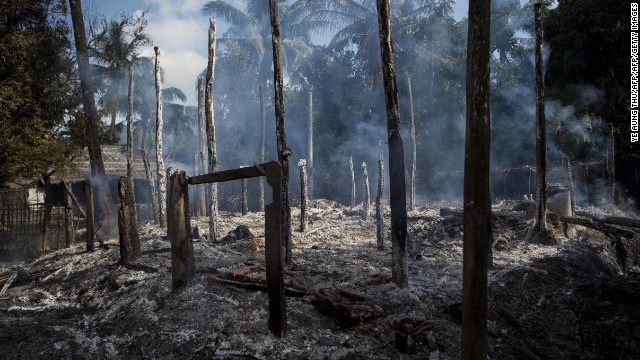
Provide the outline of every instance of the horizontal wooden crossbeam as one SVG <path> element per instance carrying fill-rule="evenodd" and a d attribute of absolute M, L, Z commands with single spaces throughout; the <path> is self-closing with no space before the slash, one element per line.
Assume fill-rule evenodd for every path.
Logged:
<path fill-rule="evenodd" d="M 222 171 L 190 177 L 186 181 L 192 185 L 207 183 L 222 182 L 256 177 L 265 176 L 266 174 L 265 167 L 269 166 L 270 163 L 266 163 L 257 165 Z"/>

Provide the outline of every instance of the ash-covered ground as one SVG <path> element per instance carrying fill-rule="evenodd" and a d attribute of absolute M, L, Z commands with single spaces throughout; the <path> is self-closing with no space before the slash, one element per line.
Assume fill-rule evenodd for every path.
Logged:
<path fill-rule="evenodd" d="M 407 359 L 459 359 L 462 285 L 462 217 L 440 215 L 439 208 L 460 206 L 452 203 L 429 203 L 409 213 L 409 237 L 415 242 L 415 253 L 409 261 L 410 288 L 400 290 L 391 281 L 391 249 L 387 238 L 384 251 L 375 250 L 375 219 L 364 221 L 357 211 L 326 200 L 313 201 L 307 232 L 297 231 L 299 210 L 293 208 L 294 232 L 298 245 L 293 251 L 294 264 L 286 268 L 286 286 L 294 291 L 287 298 L 288 333 L 282 340 L 270 335 L 267 325 L 268 294 L 258 289 L 224 283 L 218 279 L 259 283 L 264 277 L 264 249 L 259 244 L 264 232 L 263 213 L 240 214 L 221 212 L 222 235 L 245 224 L 258 239 L 242 239 L 215 245 L 206 240 L 194 240 L 198 275 L 191 286 L 179 292 L 171 292 L 170 247 L 164 232 L 152 224 L 141 227 L 143 255 L 134 262 L 150 268 L 120 266 L 116 240 L 109 241 L 109 248 L 86 254 L 82 244 L 28 262 L 0 268 L 0 274 L 18 273 L 16 280 L 0 298 L 0 352 L 3 359 Z M 640 235 L 626 238 L 586 228 L 578 228 L 577 235 L 554 246 L 524 244 L 527 228 L 522 212 L 512 211 L 514 201 L 493 205 L 495 238 L 508 241 L 508 249 L 494 252 L 494 266 L 489 272 L 489 357 L 495 359 L 640 359 Z M 397 351 L 394 325 L 403 320 L 420 329 L 413 337 L 415 349 L 410 355 Z M 191 223 L 205 230 L 207 218 L 194 218 Z M 615 208 L 603 209 L 613 215 L 621 215 Z M 385 217 L 388 228 L 388 208 Z"/>

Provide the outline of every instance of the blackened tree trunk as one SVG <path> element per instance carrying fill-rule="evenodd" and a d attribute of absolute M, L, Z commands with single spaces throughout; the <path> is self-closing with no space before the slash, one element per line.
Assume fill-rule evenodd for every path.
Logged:
<path fill-rule="evenodd" d="M 200 154 L 200 162 L 202 173 L 206 173 L 204 162 L 205 162 L 204 155 L 206 147 L 205 109 L 205 82 L 203 77 L 198 77 L 198 118 L 199 140 L 199 146 L 197 154 Z M 197 186 L 198 192 L 198 196 L 197 200 L 198 204 L 198 212 L 200 216 L 206 216 L 207 211 L 206 208 L 206 184 L 201 184 Z"/>
<path fill-rule="evenodd" d="M 159 208 L 157 192 L 156 191 L 153 177 L 147 154 L 144 147 L 144 139 L 143 144 L 141 148 L 141 154 L 143 161 L 146 177 L 148 183 L 153 212 L 154 220 L 156 224 L 159 224 L 159 212 L 160 212 Z"/>
<path fill-rule="evenodd" d="M 189 285 L 195 274 L 195 270 L 196 266 L 195 262 L 189 212 L 188 183 L 184 171 L 177 171 L 170 176 L 169 217 L 167 233 L 171 243 L 171 256 L 172 264 L 171 268 L 172 278 L 172 289 L 175 291 Z"/>
<path fill-rule="evenodd" d="M 478 0 L 469 2 L 469 15 L 466 76 L 466 123 L 464 185 L 463 287 L 462 330 L 462 359 L 486 359 L 487 355 L 487 252 L 491 237 L 490 222 L 491 209 L 490 188 L 490 123 L 489 100 L 490 4 L 491 0 Z"/>
<path fill-rule="evenodd" d="M 119 178 L 118 187 L 118 192 L 120 199 L 120 208 L 118 214 L 119 241 L 120 245 L 120 262 L 123 264 L 128 264 L 133 257 L 132 254 L 130 238 L 129 232 L 131 228 L 127 201 L 127 178 L 123 176 Z"/>
<path fill-rule="evenodd" d="M 313 199 L 314 179 L 314 169 L 313 146 L 313 93 L 310 89 L 309 93 L 308 104 L 308 163 L 309 167 L 308 186 L 308 194 L 309 198 Z"/>
<path fill-rule="evenodd" d="M 196 201 L 195 207 L 193 213 L 194 211 L 194 216 L 204 216 L 201 211 L 202 209 L 198 206 L 197 201 L 199 198 L 200 186 L 196 185 L 194 190 Z M 193 176 L 197 176 L 200 175 L 199 168 L 199 156 L 198 152 L 195 152 L 193 158 Z"/>
<path fill-rule="evenodd" d="M 379 164 L 379 171 L 378 186 L 376 200 L 376 227 L 377 249 L 380 250 L 384 250 L 384 223 L 382 211 L 382 197 L 384 186 L 384 157 L 382 152 L 380 152 L 379 157 L 378 166 Z"/>
<path fill-rule="evenodd" d="M 126 119 L 127 123 L 127 178 L 128 186 L 127 199 L 129 210 L 130 224 L 131 228 L 129 234 L 131 239 L 132 253 L 134 257 L 140 256 L 142 251 L 137 225 L 138 223 L 138 217 L 136 205 L 136 201 L 134 187 L 133 160 L 133 135 L 132 128 L 133 106 L 134 75 L 132 66 L 129 66 L 129 73 L 128 100 L 128 107 Z"/>
<path fill-rule="evenodd" d="M 353 162 L 352 157 L 349 157 L 350 176 L 351 180 L 351 208 L 355 207 L 356 203 L 356 198 L 355 200 L 356 193 L 355 176 Z"/>
<path fill-rule="evenodd" d="M 215 66 L 216 27 L 215 20 L 212 16 L 210 19 L 210 25 L 208 39 L 208 60 L 205 91 L 205 116 L 207 139 L 208 161 L 208 170 L 210 174 L 218 171 L 218 163 L 216 149 L 215 124 L 213 106 L 213 86 Z M 209 224 L 210 241 L 216 242 L 218 230 L 218 192 L 216 183 L 209 184 L 209 211 L 210 215 Z"/>
<path fill-rule="evenodd" d="M 307 183 L 306 160 L 301 158 L 298 163 L 300 171 L 301 200 L 300 207 L 300 219 L 301 225 L 300 230 L 305 231 L 307 227 L 308 218 L 307 209 L 308 192 L 307 187 Z"/>
<path fill-rule="evenodd" d="M 270 14 L 272 37 L 274 72 L 275 111 L 278 159 L 282 166 L 281 189 L 281 225 L 282 237 L 285 248 L 285 260 L 288 265 L 292 262 L 291 248 L 291 217 L 289 195 L 289 170 L 288 159 L 291 154 L 291 150 L 287 147 L 285 124 L 285 116 L 283 85 L 282 57 L 279 11 L 279 0 L 270 0 Z"/>
<path fill-rule="evenodd" d="M 260 164 L 265 163 L 265 110 L 263 88 L 262 84 L 259 85 L 260 119 Z M 259 210 L 264 211 L 265 204 L 264 203 L 264 177 L 260 177 L 259 182 Z"/>
<path fill-rule="evenodd" d="M 536 199 L 537 203 L 536 212 L 536 232 L 541 242 L 546 233 L 547 226 L 546 219 L 546 207 L 547 189 L 546 172 L 547 168 L 546 159 L 546 127 L 545 120 L 543 63 L 542 52 L 542 44 L 543 36 L 541 18 L 541 3 L 536 3 L 534 7 L 535 11 L 535 29 L 536 33 L 535 56 L 536 90 L 536 189 Z"/>
<path fill-rule="evenodd" d="M 413 211 L 415 208 L 415 198 L 416 176 L 416 165 L 417 151 L 416 140 L 415 119 L 413 101 L 412 86 L 410 77 L 408 73 L 406 75 L 407 79 L 409 96 L 410 108 L 410 133 L 412 144 L 412 153 L 410 181 L 410 193 L 409 210 Z"/>
<path fill-rule="evenodd" d="M 363 176 L 363 195 L 362 199 L 363 207 L 363 219 L 367 220 L 369 216 L 370 210 L 370 189 L 367 169 L 366 162 L 363 162 L 361 166 L 362 166 Z"/>
<path fill-rule="evenodd" d="M 389 156 L 391 224 L 392 264 L 392 279 L 399 287 L 404 288 L 408 287 L 407 266 L 407 219 L 405 173 L 403 144 L 400 132 L 400 118 L 397 83 L 391 27 L 391 21 L 390 0 L 377 0 L 379 35 L 386 110 Z"/>
<path fill-rule="evenodd" d="M 94 96 L 94 87 L 90 71 L 88 48 L 85 31 L 81 0 L 69 0 L 71 18 L 76 48 L 76 53 L 82 93 L 82 100 L 83 106 L 87 120 L 85 126 L 85 133 L 86 137 L 92 176 L 93 176 L 97 187 L 96 196 L 98 200 L 98 208 L 99 220 L 106 229 L 112 228 L 108 225 L 108 218 L 113 202 L 107 183 L 105 176 L 105 169 L 100 144 L 101 121 L 97 111 Z"/>
<path fill-rule="evenodd" d="M 155 55 L 155 79 L 156 101 L 156 163 L 158 183 L 159 205 L 159 220 L 161 228 L 165 229 L 167 220 L 166 209 L 167 200 L 166 191 L 166 174 L 163 157 L 163 130 L 162 97 L 162 88 L 160 70 L 160 51 L 158 47 L 154 47 Z"/>

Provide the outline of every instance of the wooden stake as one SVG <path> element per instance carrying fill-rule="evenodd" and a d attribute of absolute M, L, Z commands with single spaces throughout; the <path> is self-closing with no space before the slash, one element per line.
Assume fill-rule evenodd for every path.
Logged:
<path fill-rule="evenodd" d="M 172 287 L 174 291 L 182 288 L 188 285 L 194 277 L 195 271 L 195 262 L 190 222 L 189 209 L 188 184 L 184 171 L 176 171 L 170 177 L 170 195 L 169 218 L 171 219 L 168 223 L 168 235 L 171 242 L 172 276 Z"/>
<path fill-rule="evenodd" d="M 355 198 L 356 192 L 355 178 L 354 169 L 352 158 L 353 157 L 349 157 L 349 163 L 351 182 L 351 206 L 352 208 L 356 206 L 356 202 Z"/>
<path fill-rule="evenodd" d="M 65 227 L 65 236 L 66 242 L 65 247 L 68 248 L 72 245 L 74 241 L 73 220 L 73 213 L 72 202 L 71 198 L 69 194 L 70 192 L 69 185 L 66 181 L 62 181 L 62 185 L 65 190 L 64 193 L 65 211 L 64 209 Z"/>
<path fill-rule="evenodd" d="M 306 166 L 306 159 L 300 159 L 298 164 L 300 171 L 301 200 L 300 207 L 300 219 L 301 225 L 300 227 L 301 231 L 305 231 L 307 227 L 308 218 L 307 209 L 307 174 L 305 166 Z"/>
<path fill-rule="evenodd" d="M 362 199 L 363 207 L 363 217 L 366 221 L 368 219 L 370 210 L 370 191 L 368 175 L 367 169 L 366 162 L 363 162 L 361 166 L 362 166 L 363 176 L 363 201 Z"/>
<path fill-rule="evenodd" d="M 155 55 L 155 78 L 156 100 L 156 163 L 158 183 L 159 202 L 159 223 L 161 228 L 165 229 L 167 220 L 166 209 L 166 177 L 163 155 L 163 120 L 162 87 L 160 69 L 160 51 L 158 46 L 154 47 Z"/>
<path fill-rule="evenodd" d="M 571 214 L 573 215 L 575 211 L 575 190 L 574 179 L 572 170 L 571 163 L 566 154 L 563 154 L 562 161 L 563 159 L 563 164 L 567 177 L 567 178 L 569 185 L 570 194 L 571 208 Z"/>
<path fill-rule="evenodd" d="M 155 187 L 154 181 L 146 152 L 143 145 L 141 149 L 141 154 L 145 170 L 146 178 L 148 183 L 150 196 L 151 197 L 154 220 L 156 224 L 159 224 L 160 212 L 157 193 Z"/>
<path fill-rule="evenodd" d="M 265 110 L 263 88 L 262 84 L 259 85 L 260 107 L 260 163 L 265 163 Z M 261 177 L 259 181 L 259 211 L 264 211 L 265 204 L 264 201 L 264 179 Z"/>
<path fill-rule="evenodd" d="M 139 257 L 142 253 L 141 244 L 138 229 L 138 219 L 135 194 L 134 186 L 133 163 L 133 133 L 132 128 L 133 106 L 133 100 L 134 80 L 133 67 L 129 66 L 128 106 L 127 115 L 127 189 L 126 193 L 127 197 L 127 203 L 129 214 L 129 233 L 131 245 L 132 258 Z"/>
<path fill-rule="evenodd" d="M 88 252 L 91 252 L 95 250 L 94 243 L 94 214 L 93 193 L 90 180 L 84 180 L 84 186 L 86 201 L 86 231 L 86 247 Z"/>
<path fill-rule="evenodd" d="M 241 212 L 242 216 L 246 215 L 249 211 L 248 200 L 248 181 L 245 177 L 241 180 L 242 194 L 242 205 Z M 242 165 L 239 167 L 244 168 L 248 167 L 248 165 Z"/>
<path fill-rule="evenodd" d="M 198 77 L 198 109 L 199 131 L 199 149 L 198 149 L 200 164 L 200 169 L 203 174 L 207 172 L 205 165 L 205 158 L 204 154 L 207 147 L 206 137 L 205 116 L 205 86 L 203 77 Z M 199 202 L 198 207 L 200 216 L 207 216 L 207 207 L 206 203 L 207 195 L 206 185 L 197 186 L 199 195 Z"/>
<path fill-rule="evenodd" d="M 120 263 L 129 263 L 132 257 L 129 232 L 131 228 L 128 208 L 127 203 L 127 178 L 123 176 L 119 178 L 118 187 L 118 192 L 120 199 L 120 207 L 118 213 L 119 240 L 120 246 Z"/>
<path fill-rule="evenodd" d="M 314 180 L 314 168 L 313 145 L 313 93 L 310 89 L 308 97 L 308 163 L 309 167 L 308 186 L 308 196 L 311 200 L 313 198 Z"/>
<path fill-rule="evenodd" d="M 384 153 L 380 152 L 378 161 L 379 167 L 378 189 L 376 199 L 376 220 L 377 228 L 376 226 L 377 249 L 381 251 L 384 250 L 384 222 L 382 214 L 382 195 L 384 187 L 384 159 L 383 154 Z"/>

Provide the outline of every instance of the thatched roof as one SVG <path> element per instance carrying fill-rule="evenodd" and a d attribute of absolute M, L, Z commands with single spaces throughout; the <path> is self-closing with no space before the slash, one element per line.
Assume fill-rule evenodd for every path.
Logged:
<path fill-rule="evenodd" d="M 127 175 L 127 161 L 126 146 L 116 145 L 101 145 L 102 155 L 104 163 L 106 176 L 118 177 Z M 91 171 L 88 150 L 86 147 L 81 156 L 77 161 L 62 172 L 52 174 L 52 181 L 56 182 L 64 180 L 72 182 L 78 181 L 82 181 L 91 177 Z M 145 171 L 140 149 L 134 149 L 133 156 L 133 175 L 135 179 L 146 179 Z M 151 169 L 154 174 L 156 169 L 155 160 L 149 159 Z"/>

